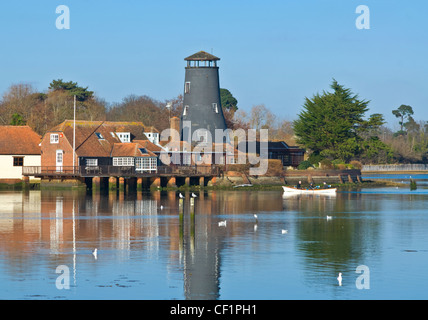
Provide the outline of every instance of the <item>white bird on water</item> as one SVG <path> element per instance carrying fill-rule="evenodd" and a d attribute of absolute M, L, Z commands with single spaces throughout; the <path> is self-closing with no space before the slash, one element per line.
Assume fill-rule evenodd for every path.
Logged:
<path fill-rule="evenodd" d="M 328 216 L 327 214 L 326 218 L 327 220 L 331 220 L 332 218 L 332 216 Z"/>
<path fill-rule="evenodd" d="M 281 232 L 283 234 L 287 234 L 288 232 L 288 230 L 282 229 Z"/>
<path fill-rule="evenodd" d="M 92 254 L 96 260 L 97 258 L 97 248 L 95 248 L 92 252 Z"/>
<path fill-rule="evenodd" d="M 254 217 L 257 223 L 258 219 L 258 218 L 257 214 L 254 214 Z"/>
<path fill-rule="evenodd" d="M 218 226 L 220 226 L 225 227 L 226 225 L 226 220 L 218 222 Z"/>
<path fill-rule="evenodd" d="M 182 198 L 184 198 L 184 196 L 180 193 L 179 192 L 179 197 Z"/>
<path fill-rule="evenodd" d="M 162 206 L 161 204 L 160 209 L 163 210 L 163 205 Z"/>
<path fill-rule="evenodd" d="M 339 273 L 338 277 L 337 278 L 339 285 L 340 286 L 342 286 L 342 273 Z"/>
<path fill-rule="evenodd" d="M 193 198 L 196 198 L 198 196 L 196 194 L 192 192 L 192 194 L 191 194 Z"/>

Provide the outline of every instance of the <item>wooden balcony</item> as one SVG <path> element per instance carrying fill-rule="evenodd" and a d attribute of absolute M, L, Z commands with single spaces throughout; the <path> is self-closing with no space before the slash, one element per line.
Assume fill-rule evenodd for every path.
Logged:
<path fill-rule="evenodd" d="M 97 176 L 102 177 L 146 177 L 169 176 L 188 177 L 195 176 L 219 176 L 222 172 L 222 167 L 213 165 L 209 166 L 160 166 L 155 169 L 157 170 L 139 170 L 134 166 L 114 166 L 107 165 L 103 166 L 65 166 L 61 167 L 51 166 L 26 166 L 22 167 L 22 174 L 25 176 L 32 176 L 42 178 L 93 177 Z"/>

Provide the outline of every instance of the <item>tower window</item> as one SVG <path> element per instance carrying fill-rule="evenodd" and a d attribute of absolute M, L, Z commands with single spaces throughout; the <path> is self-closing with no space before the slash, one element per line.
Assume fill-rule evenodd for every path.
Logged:
<path fill-rule="evenodd" d="M 190 82 L 185 82 L 185 93 L 190 93 Z"/>
<path fill-rule="evenodd" d="M 212 107 L 214 112 L 216 113 L 220 112 L 218 111 L 218 107 L 217 103 L 212 103 Z"/>
<path fill-rule="evenodd" d="M 183 115 L 184 116 L 188 115 L 187 114 L 187 111 L 189 107 L 187 104 L 184 108 Z"/>

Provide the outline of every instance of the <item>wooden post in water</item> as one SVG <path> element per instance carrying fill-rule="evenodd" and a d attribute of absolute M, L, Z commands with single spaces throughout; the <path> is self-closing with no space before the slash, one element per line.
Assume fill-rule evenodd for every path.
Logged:
<path fill-rule="evenodd" d="M 194 199 L 192 196 L 190 199 L 190 226 L 191 244 L 191 250 L 192 254 L 194 252 L 195 244 L 195 210 Z"/>
<path fill-rule="evenodd" d="M 161 186 L 161 178 L 159 177 L 152 177 L 151 180 L 151 184 L 150 188 L 157 188 Z"/>
<path fill-rule="evenodd" d="M 340 183 L 344 184 L 342 183 L 344 183 L 341 175 L 339 174 L 338 176 Z"/>
<path fill-rule="evenodd" d="M 109 191 L 111 192 L 115 192 L 117 189 L 117 178 L 112 176 L 112 177 L 109 178 Z"/>
<path fill-rule="evenodd" d="M 179 231 L 180 239 L 183 239 L 184 225 L 184 199 L 180 198 L 179 201 Z"/>
<path fill-rule="evenodd" d="M 353 183 L 353 180 L 350 174 L 348 174 L 348 182 Z"/>
<path fill-rule="evenodd" d="M 184 225 L 183 206 L 183 199 L 180 198 L 179 201 L 179 252 L 180 262 L 181 260 L 183 255 L 184 245 Z"/>
<path fill-rule="evenodd" d="M 101 178 L 97 176 L 96 176 L 92 178 L 92 191 L 95 192 L 99 192 L 100 190 L 100 184 Z"/>
<path fill-rule="evenodd" d="M 167 183 L 167 187 L 173 187 L 171 188 L 177 187 L 176 182 L 176 177 L 170 177 Z"/>
<path fill-rule="evenodd" d="M 142 177 L 138 177 L 137 180 L 137 192 L 141 192 L 143 189 L 143 179 Z"/>
<path fill-rule="evenodd" d="M 125 181 L 124 177 L 119 177 L 119 192 L 122 193 L 125 191 Z"/>

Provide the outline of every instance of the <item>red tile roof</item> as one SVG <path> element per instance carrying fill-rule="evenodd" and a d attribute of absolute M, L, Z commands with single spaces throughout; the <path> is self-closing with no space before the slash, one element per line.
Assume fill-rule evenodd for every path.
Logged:
<path fill-rule="evenodd" d="M 111 155 L 113 157 L 156 157 L 156 155 L 152 152 L 151 151 L 146 149 L 141 145 L 138 143 L 115 143 L 112 150 Z M 143 154 L 140 150 L 141 149 L 145 149 L 145 151 Z"/>
<path fill-rule="evenodd" d="M 120 122 L 98 121 L 84 121 L 76 120 L 76 153 L 78 156 L 91 157 L 110 157 L 112 153 L 115 144 L 121 144 L 120 140 L 115 133 L 118 132 L 129 132 L 131 136 L 131 140 L 135 140 L 135 139 L 143 141 L 148 139 L 144 133 L 146 128 L 142 122 Z M 48 132 L 62 132 L 72 146 L 73 144 L 73 120 L 67 120 L 62 123 Z"/>
<path fill-rule="evenodd" d="M 0 154 L 5 155 L 41 155 L 41 150 L 39 145 L 41 141 L 41 137 L 28 126 L 0 126 Z"/>
<path fill-rule="evenodd" d="M 134 140 L 134 142 L 138 143 L 144 148 L 151 151 L 152 152 L 161 152 L 162 150 L 162 148 L 148 140 Z"/>

